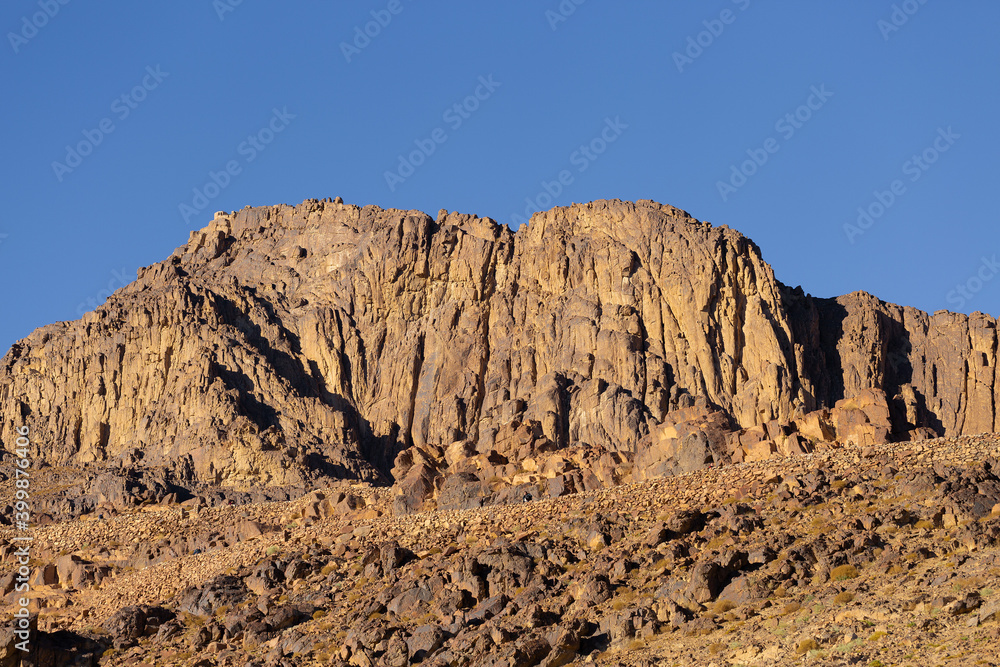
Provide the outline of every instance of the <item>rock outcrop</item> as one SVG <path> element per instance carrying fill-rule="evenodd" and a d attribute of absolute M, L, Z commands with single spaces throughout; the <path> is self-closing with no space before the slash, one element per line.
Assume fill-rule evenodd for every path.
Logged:
<path fill-rule="evenodd" d="M 9 451 L 20 425 L 30 426 L 37 458 L 49 463 L 168 468 L 173 482 L 305 487 L 324 477 L 399 483 L 398 510 L 416 511 L 430 498 L 457 507 L 479 504 L 506 487 L 558 495 L 615 482 L 689 470 L 714 461 L 800 453 L 837 439 L 870 442 L 994 431 L 998 419 L 997 320 L 985 315 L 928 314 L 857 293 L 834 299 L 817 299 L 778 283 L 756 245 L 734 230 L 697 221 L 681 210 L 648 201 L 600 201 L 542 212 L 516 233 L 490 219 L 441 211 L 436 220 L 420 212 L 343 205 L 339 199 L 221 213 L 165 261 L 139 271 L 139 278 L 79 321 L 47 325 L 13 346 L 0 363 L 0 439 Z"/>

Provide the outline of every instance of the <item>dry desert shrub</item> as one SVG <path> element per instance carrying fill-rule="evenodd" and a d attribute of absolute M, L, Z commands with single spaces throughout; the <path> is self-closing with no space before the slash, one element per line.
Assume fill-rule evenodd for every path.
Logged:
<path fill-rule="evenodd" d="M 807 653 L 810 651 L 818 649 L 818 645 L 816 641 L 810 638 L 802 641 L 797 645 L 796 652 L 799 656 Z"/>
<path fill-rule="evenodd" d="M 735 608 L 737 605 L 731 601 L 727 599 L 719 599 L 714 605 L 713 610 L 715 614 L 723 614 Z"/>
<path fill-rule="evenodd" d="M 857 577 L 859 573 L 855 566 L 847 564 L 836 567 L 829 573 L 832 580 L 841 581 L 852 579 Z"/>
<path fill-rule="evenodd" d="M 854 594 L 847 591 L 843 591 L 835 596 L 834 601 L 837 604 L 843 605 L 852 602 L 854 598 Z"/>
<path fill-rule="evenodd" d="M 782 611 L 782 615 L 788 615 L 794 613 L 798 611 L 802 608 L 800 603 L 793 601 L 784 606 Z"/>

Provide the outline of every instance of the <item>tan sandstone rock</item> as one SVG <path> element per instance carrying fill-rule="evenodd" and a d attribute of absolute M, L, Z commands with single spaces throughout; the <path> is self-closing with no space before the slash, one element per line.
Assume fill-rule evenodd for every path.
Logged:
<path fill-rule="evenodd" d="M 574 473 L 567 456 L 549 465 L 548 457 L 576 451 L 581 486 L 621 481 L 630 462 L 645 475 L 670 474 L 724 458 L 807 451 L 811 442 L 845 438 L 862 444 L 931 433 L 954 435 L 993 430 L 997 424 L 996 321 L 986 315 L 926 314 L 860 293 L 820 300 L 779 284 L 756 245 L 734 230 L 697 221 L 679 209 L 650 202 L 599 201 L 540 212 L 517 234 L 489 219 L 453 213 L 433 219 L 423 213 L 309 200 L 300 205 L 251 208 L 218 216 L 163 262 L 141 270 L 138 279 L 79 320 L 45 326 L 13 346 L 0 365 L 0 439 L 9 450 L 17 427 L 28 424 L 37 438 L 34 457 L 54 463 L 168 466 L 176 477 L 235 485 L 306 485 L 322 478 L 397 479 L 399 507 L 411 512 L 436 493 L 454 470 L 477 479 L 529 484 Z M 723 423 L 746 434 L 719 440 Z M 673 414 L 696 406 L 703 414 L 680 420 Z"/>

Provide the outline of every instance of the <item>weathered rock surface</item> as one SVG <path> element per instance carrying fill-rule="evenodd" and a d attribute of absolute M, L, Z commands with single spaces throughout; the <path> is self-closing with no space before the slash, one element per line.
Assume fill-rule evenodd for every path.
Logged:
<path fill-rule="evenodd" d="M 512 499 L 522 493 L 563 495 L 629 479 L 688 471 L 713 462 L 805 453 L 832 439 L 868 443 L 993 431 L 997 422 L 997 321 L 987 315 L 925 314 L 860 293 L 820 300 L 780 284 L 754 244 L 734 230 L 696 221 L 683 211 L 651 202 L 600 201 L 542 212 L 517 234 L 487 218 L 441 212 L 436 221 L 423 213 L 309 200 L 298 206 L 262 207 L 218 215 L 167 260 L 140 271 L 138 279 L 79 321 L 45 326 L 13 346 L 0 363 L 0 440 L 9 451 L 21 424 L 37 435 L 35 458 L 48 463 L 167 467 L 171 480 L 239 485 L 303 486 L 323 477 L 399 482 L 398 511 L 416 511 L 432 500 L 453 507 L 474 507 L 506 487 Z"/>

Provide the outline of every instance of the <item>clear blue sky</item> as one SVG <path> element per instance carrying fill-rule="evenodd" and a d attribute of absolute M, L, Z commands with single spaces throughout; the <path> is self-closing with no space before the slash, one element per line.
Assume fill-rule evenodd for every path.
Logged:
<path fill-rule="evenodd" d="M 695 217 L 738 229 L 756 241 L 782 281 L 823 297 L 865 288 L 880 298 L 929 310 L 1000 313 L 997 217 L 1000 98 L 998 91 L 1000 4 L 989 0 L 828 2 L 581 2 L 552 0 L 536 2 L 275 2 L 193 0 L 155 3 L 69 0 L 7 0 L 0 9 L 3 155 L 0 255 L 1 348 L 49 321 L 76 319 L 79 308 L 143 266 L 162 260 L 217 211 L 341 195 L 347 203 L 423 210 L 433 215 L 441 208 L 486 215 L 512 225 L 534 199 L 561 205 L 600 198 L 653 199 L 685 209 Z M 844 224 L 857 225 L 859 206 L 880 215 L 848 235 Z M 210 171 L 222 184 L 201 201 L 193 191 L 211 183 Z"/>

